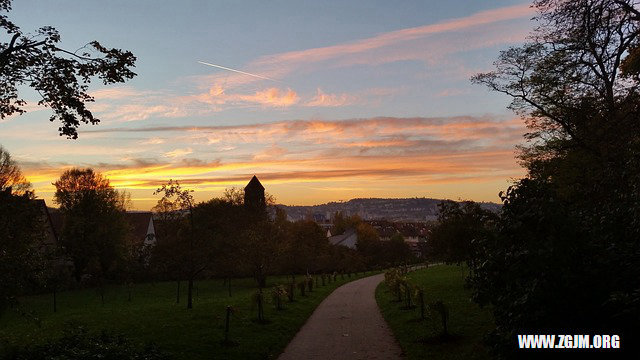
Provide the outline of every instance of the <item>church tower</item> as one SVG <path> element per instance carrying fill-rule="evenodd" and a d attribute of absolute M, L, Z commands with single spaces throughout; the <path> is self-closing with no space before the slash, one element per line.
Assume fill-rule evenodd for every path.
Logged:
<path fill-rule="evenodd" d="M 244 190 L 244 203 L 245 207 L 250 208 L 257 210 L 266 210 L 265 193 L 265 189 L 260 182 L 256 176 L 254 175 Z"/>

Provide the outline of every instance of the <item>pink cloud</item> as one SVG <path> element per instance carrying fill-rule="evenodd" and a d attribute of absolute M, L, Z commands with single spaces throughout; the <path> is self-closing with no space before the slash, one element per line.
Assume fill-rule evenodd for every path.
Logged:
<path fill-rule="evenodd" d="M 399 30 L 386 33 L 366 39 L 344 44 L 285 53 L 261 58 L 257 60 L 255 64 L 274 64 L 322 61 L 350 54 L 362 53 L 435 34 L 462 30 L 503 21 L 532 16 L 535 10 L 528 5 L 521 4 L 513 6 L 483 11 L 466 17 L 444 21 L 444 22 Z"/>
<path fill-rule="evenodd" d="M 333 66 L 348 66 L 356 64 L 379 64 L 407 60 L 435 61 L 446 54 L 491 46 L 499 44 L 523 41 L 528 31 L 519 24 L 515 26 L 507 22 L 519 19 L 529 19 L 536 11 L 528 5 L 522 4 L 479 12 L 466 17 L 448 20 L 438 23 L 393 31 L 356 41 L 335 45 L 263 56 L 247 64 L 243 69 L 271 78 L 282 79 L 292 72 L 299 71 L 302 67 L 323 62 L 334 61 Z M 224 71 L 205 76 L 199 76 L 194 78 L 201 86 L 207 88 L 214 84 L 225 84 L 228 88 L 264 80 L 240 74 L 229 73 Z"/>
<path fill-rule="evenodd" d="M 325 93 L 318 87 L 317 93 L 312 99 L 305 104 L 305 106 L 316 107 L 336 107 L 348 105 L 352 104 L 356 101 L 356 97 L 349 95 L 345 93 L 339 94 L 329 94 Z"/>
<path fill-rule="evenodd" d="M 255 92 L 251 94 L 231 93 L 227 93 L 224 87 L 218 84 L 214 84 L 207 93 L 203 93 L 193 96 L 179 98 L 181 102 L 189 103 L 194 101 L 214 105 L 236 105 L 257 104 L 265 106 L 278 107 L 287 107 L 295 104 L 299 101 L 299 97 L 297 93 L 290 89 L 283 90 L 276 88 L 269 88 Z"/>
<path fill-rule="evenodd" d="M 176 149 L 172 151 L 168 152 L 167 151 L 164 155 L 165 157 L 174 158 L 180 157 L 193 153 L 193 150 L 190 148 L 186 148 L 182 149 Z"/>
<path fill-rule="evenodd" d="M 249 102 L 253 102 L 268 106 L 285 107 L 290 106 L 298 102 L 299 98 L 296 92 L 290 89 L 283 91 L 277 88 L 269 88 L 262 91 L 258 91 L 253 95 L 241 95 L 237 96 L 238 99 Z"/>
<path fill-rule="evenodd" d="M 139 97 L 145 95 L 152 94 L 148 91 L 141 91 L 133 88 L 129 86 L 121 86 L 119 87 L 113 87 L 105 88 L 97 90 L 91 92 L 91 96 L 93 96 L 96 100 L 111 99 L 121 99 L 135 97 Z"/>
<path fill-rule="evenodd" d="M 465 94 L 469 92 L 467 89 L 447 89 L 440 91 L 436 96 L 440 97 L 444 97 L 457 96 Z"/>

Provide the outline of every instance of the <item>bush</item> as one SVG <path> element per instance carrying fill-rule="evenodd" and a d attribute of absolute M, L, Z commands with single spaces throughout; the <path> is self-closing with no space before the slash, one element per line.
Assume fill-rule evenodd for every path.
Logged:
<path fill-rule="evenodd" d="M 276 285 L 272 290 L 272 298 L 274 302 L 275 306 L 277 310 L 283 310 L 284 308 L 282 304 L 282 301 L 284 297 L 288 296 L 288 294 L 286 288 L 282 285 Z"/>
<path fill-rule="evenodd" d="M 133 344 L 123 336 L 103 331 L 98 334 L 91 334 L 83 327 L 75 326 L 65 331 L 65 335 L 59 339 L 50 341 L 42 345 L 31 346 L 20 349 L 16 349 L 5 359 L 18 360 L 31 360 L 48 359 L 67 360 L 76 359 L 91 359 L 114 360 L 124 359 L 141 360 L 152 360 L 169 359 L 168 355 L 163 353 L 154 344 L 148 344 L 143 348 L 139 348 Z"/>

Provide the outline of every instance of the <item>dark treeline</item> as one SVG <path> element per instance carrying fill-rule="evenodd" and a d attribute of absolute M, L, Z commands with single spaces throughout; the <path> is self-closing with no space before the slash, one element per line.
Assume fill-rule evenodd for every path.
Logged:
<path fill-rule="evenodd" d="M 355 229 L 358 236 L 357 249 L 331 244 L 327 238 L 327 231 L 311 220 L 288 221 L 285 212 L 277 207 L 273 209 L 274 215 L 269 216 L 267 209 L 256 209 L 244 204 L 242 190 L 228 189 L 224 196 L 196 204 L 191 207 L 184 205 L 192 201 L 174 200 L 166 197 L 160 200 L 154 209 L 157 215 L 157 243 L 151 254 L 150 268 L 154 275 L 165 280 L 176 280 L 189 278 L 191 273 L 203 277 L 229 278 L 252 276 L 259 287 L 264 287 L 266 276 L 273 274 L 290 274 L 294 280 L 296 275 L 305 274 L 353 273 L 375 268 L 414 261 L 413 255 L 402 239 L 399 247 L 397 241 L 381 241 L 376 231 L 357 216 L 345 217 L 338 213 L 335 217 L 332 234 L 340 234 L 350 229 Z M 179 186 L 173 183 L 174 191 L 190 197 Z M 185 245 L 190 243 L 193 238 L 193 249 L 189 251 Z"/>
<path fill-rule="evenodd" d="M 520 148 L 520 159 L 528 174 L 500 194 L 504 206 L 497 217 L 472 204 L 441 204 L 440 224 L 433 230 L 429 245 L 437 259 L 452 262 L 468 262 L 470 270 L 467 280 L 476 302 L 492 308 L 496 327 L 487 339 L 495 355 L 504 358 L 519 358 L 527 354 L 518 351 L 517 334 L 619 334 L 622 349 L 606 356 L 628 355 L 637 351 L 640 325 L 640 154 L 640 13 L 636 2 L 624 0 L 572 1 L 536 0 L 538 26 L 527 44 L 504 51 L 495 63 L 496 70 L 475 76 L 472 80 L 513 98 L 510 108 L 522 115 L 530 132 L 525 137 L 530 141 Z M 585 356 L 585 352 L 572 354 L 548 351 L 544 355 Z"/>
<path fill-rule="evenodd" d="M 180 286 L 187 286 L 187 307 L 192 308 L 194 283 L 198 279 L 224 278 L 231 296 L 233 278 L 253 276 L 259 289 L 265 287 L 267 276 L 275 274 L 290 274 L 292 283 L 296 283 L 296 275 L 347 274 L 416 261 L 412 253 L 399 235 L 388 241 L 381 241 L 377 232 L 357 216 L 345 217 L 336 213 L 332 234 L 339 234 L 354 228 L 359 238 L 356 249 L 329 243 L 326 231 L 313 221 L 289 222 L 283 210 L 273 206 L 273 197 L 267 195 L 265 206 L 246 206 L 242 190 L 228 189 L 222 197 L 196 203 L 190 190 L 183 189 L 178 182 L 170 181 L 155 192 L 160 197 L 154 209 L 155 239 L 137 239 L 133 233 L 133 227 L 125 215 L 129 203 L 128 194 L 114 189 L 105 177 L 91 169 L 72 169 L 65 171 L 55 183 L 56 191 L 54 199 L 62 219 L 61 229 L 57 232 L 47 224 L 47 210 L 42 200 L 38 201 L 16 164 L 4 149 L 0 149 L 3 165 L 0 175 L 2 255 L 0 262 L 3 272 L 2 282 L 3 307 L 16 304 L 17 296 L 39 292 L 53 292 L 55 309 L 55 292 L 76 287 L 95 287 L 104 300 L 105 285 L 114 284 L 126 285 L 131 298 L 135 282 L 152 281 L 176 281 L 176 301 L 180 302 Z"/>

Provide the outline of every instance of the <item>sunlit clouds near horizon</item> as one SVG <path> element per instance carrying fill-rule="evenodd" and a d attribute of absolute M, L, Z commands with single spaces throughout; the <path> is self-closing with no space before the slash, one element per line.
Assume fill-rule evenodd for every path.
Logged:
<path fill-rule="evenodd" d="M 524 173 L 515 158 L 515 146 L 523 142 L 524 122 L 506 110 L 507 99 L 469 82 L 470 75 L 490 69 L 500 50 L 523 42 L 531 26 L 532 9 L 523 1 L 468 2 L 464 4 L 408 3 L 407 10 L 383 8 L 389 4 L 354 3 L 350 5 L 328 2 L 326 10 L 318 11 L 310 4 L 291 3 L 291 7 L 267 9 L 264 17 L 236 18 L 239 3 L 216 6 L 187 1 L 179 11 L 166 4 L 153 8 L 123 2 L 90 25 L 80 14 L 92 5 L 85 4 L 56 19 L 56 7 L 26 16 L 33 0 L 14 5 L 15 21 L 28 30 L 51 24 L 59 29 L 66 45 L 95 40 L 130 50 L 138 56 L 137 77 L 126 84 L 108 87 L 91 85 L 95 102 L 88 106 L 102 121 L 97 125 L 81 125 L 78 140 L 69 140 L 57 135 L 58 124 L 48 122 L 49 109 L 35 107 L 38 97 L 27 91 L 22 94 L 28 102 L 27 114 L 0 121 L 0 142 L 16 159 L 38 195 L 52 205 L 53 182 L 69 167 L 91 167 L 103 173 L 115 187 L 130 192 L 134 209 L 148 210 L 159 200 L 152 192 L 168 179 L 177 179 L 185 187 L 194 190 L 197 201 L 221 195 L 226 187 L 243 187 L 255 173 L 279 203 L 308 205 L 360 197 L 425 197 L 498 201 L 497 194 Z M 158 19 L 173 15 L 172 32 L 166 29 L 151 30 Z M 353 16 L 350 21 L 335 22 L 334 12 Z M 219 65 L 257 76 L 205 65 L 197 61 Z M 237 29 L 245 22 L 252 37 Z M 377 16 L 386 10 L 395 16 Z M 435 12 L 428 7 L 448 6 Z M 123 19 L 115 25 L 108 19 Z"/>

